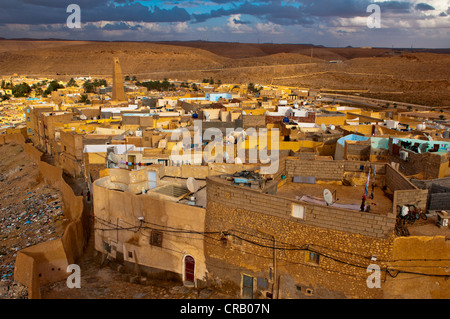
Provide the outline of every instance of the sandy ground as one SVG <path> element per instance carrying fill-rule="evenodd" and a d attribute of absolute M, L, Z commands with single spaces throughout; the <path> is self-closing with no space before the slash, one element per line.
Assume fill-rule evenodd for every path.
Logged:
<path fill-rule="evenodd" d="M 138 276 L 132 273 L 125 271 L 121 265 L 112 261 L 105 261 L 102 263 L 100 256 L 96 255 L 93 246 L 93 242 L 91 239 L 84 255 L 78 262 L 81 269 L 81 288 L 68 289 L 66 281 L 63 281 L 51 284 L 41 289 L 42 299 L 236 299 L 237 297 L 228 292 L 226 288 L 220 290 L 209 288 L 200 289 L 184 287 L 181 283 L 162 280 L 150 279 Z"/>

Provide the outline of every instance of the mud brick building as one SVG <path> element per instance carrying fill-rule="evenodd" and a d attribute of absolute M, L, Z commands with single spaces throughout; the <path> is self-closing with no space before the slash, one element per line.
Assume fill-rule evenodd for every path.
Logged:
<path fill-rule="evenodd" d="M 353 187 L 337 186 L 348 174 L 359 175 L 364 180 L 368 173 L 368 167 L 364 162 L 346 161 L 318 161 L 287 157 L 283 168 L 284 172 L 277 181 L 277 192 L 272 192 L 273 187 L 258 189 L 237 185 L 222 176 L 211 176 L 207 178 L 207 203 L 205 221 L 205 232 L 221 232 L 220 236 L 205 239 L 205 261 L 210 282 L 231 285 L 242 298 L 381 298 L 395 294 L 404 289 L 399 280 L 393 279 L 386 270 L 381 272 L 382 289 L 370 289 L 367 284 L 367 267 L 375 262 L 383 271 L 399 264 L 400 257 L 406 254 L 427 256 L 435 253 L 440 254 L 445 251 L 426 251 L 423 246 L 416 246 L 413 253 L 405 244 L 407 240 L 397 238 L 394 234 L 397 205 L 423 200 L 421 204 L 425 209 L 428 190 L 420 190 L 388 164 L 377 164 L 374 168 L 377 172 L 374 202 L 379 203 L 369 212 L 300 200 L 296 194 L 308 194 L 318 189 L 319 195 L 325 187 L 335 188 L 342 204 L 358 203 L 363 186 Z M 316 181 L 310 184 L 297 184 L 292 181 L 295 176 L 312 178 Z M 408 262 L 400 265 L 407 267 Z"/>

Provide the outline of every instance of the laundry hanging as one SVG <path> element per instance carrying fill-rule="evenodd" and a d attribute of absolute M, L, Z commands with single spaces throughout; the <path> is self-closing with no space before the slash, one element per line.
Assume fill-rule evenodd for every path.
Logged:
<path fill-rule="evenodd" d="M 154 164 L 152 163 L 138 163 L 123 161 L 119 162 L 127 166 L 149 166 Z"/>

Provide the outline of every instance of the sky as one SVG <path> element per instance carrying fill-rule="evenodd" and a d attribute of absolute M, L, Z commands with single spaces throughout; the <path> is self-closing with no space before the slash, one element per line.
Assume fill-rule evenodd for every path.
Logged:
<path fill-rule="evenodd" d="M 0 0 L 0 38 L 54 38 L 76 40 L 129 41 L 180 41 L 195 40 L 229 42 L 262 43 L 287 43 L 320 45 L 332 47 L 343 47 L 446 48 L 450 48 L 450 0 L 283 0 L 234 1 L 230 0 Z M 71 28 L 67 21 L 74 22 L 74 14 L 78 12 L 66 9 L 71 3 L 79 6 L 80 28 Z M 370 9 L 369 5 L 376 5 L 379 11 Z M 373 27 L 376 21 L 380 21 L 378 27 Z"/>

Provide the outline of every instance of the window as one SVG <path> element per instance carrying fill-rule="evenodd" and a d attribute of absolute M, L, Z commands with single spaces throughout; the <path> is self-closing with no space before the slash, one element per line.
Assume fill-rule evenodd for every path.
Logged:
<path fill-rule="evenodd" d="M 103 242 L 104 246 L 104 250 L 109 253 L 111 253 L 111 246 L 105 242 Z"/>
<path fill-rule="evenodd" d="M 133 258 L 133 254 L 130 250 L 128 253 L 128 257 L 131 258 Z"/>
<path fill-rule="evenodd" d="M 300 219 L 304 219 L 305 211 L 305 207 L 301 205 L 293 204 L 292 206 L 292 210 L 291 214 L 293 218 L 294 217 Z"/>
<path fill-rule="evenodd" d="M 312 252 L 305 251 L 305 261 L 309 263 L 311 263 L 317 265 L 319 264 L 320 255 L 316 253 Z"/>
<path fill-rule="evenodd" d="M 150 245 L 161 247 L 162 247 L 163 233 L 159 231 L 153 231 L 151 232 Z"/>

